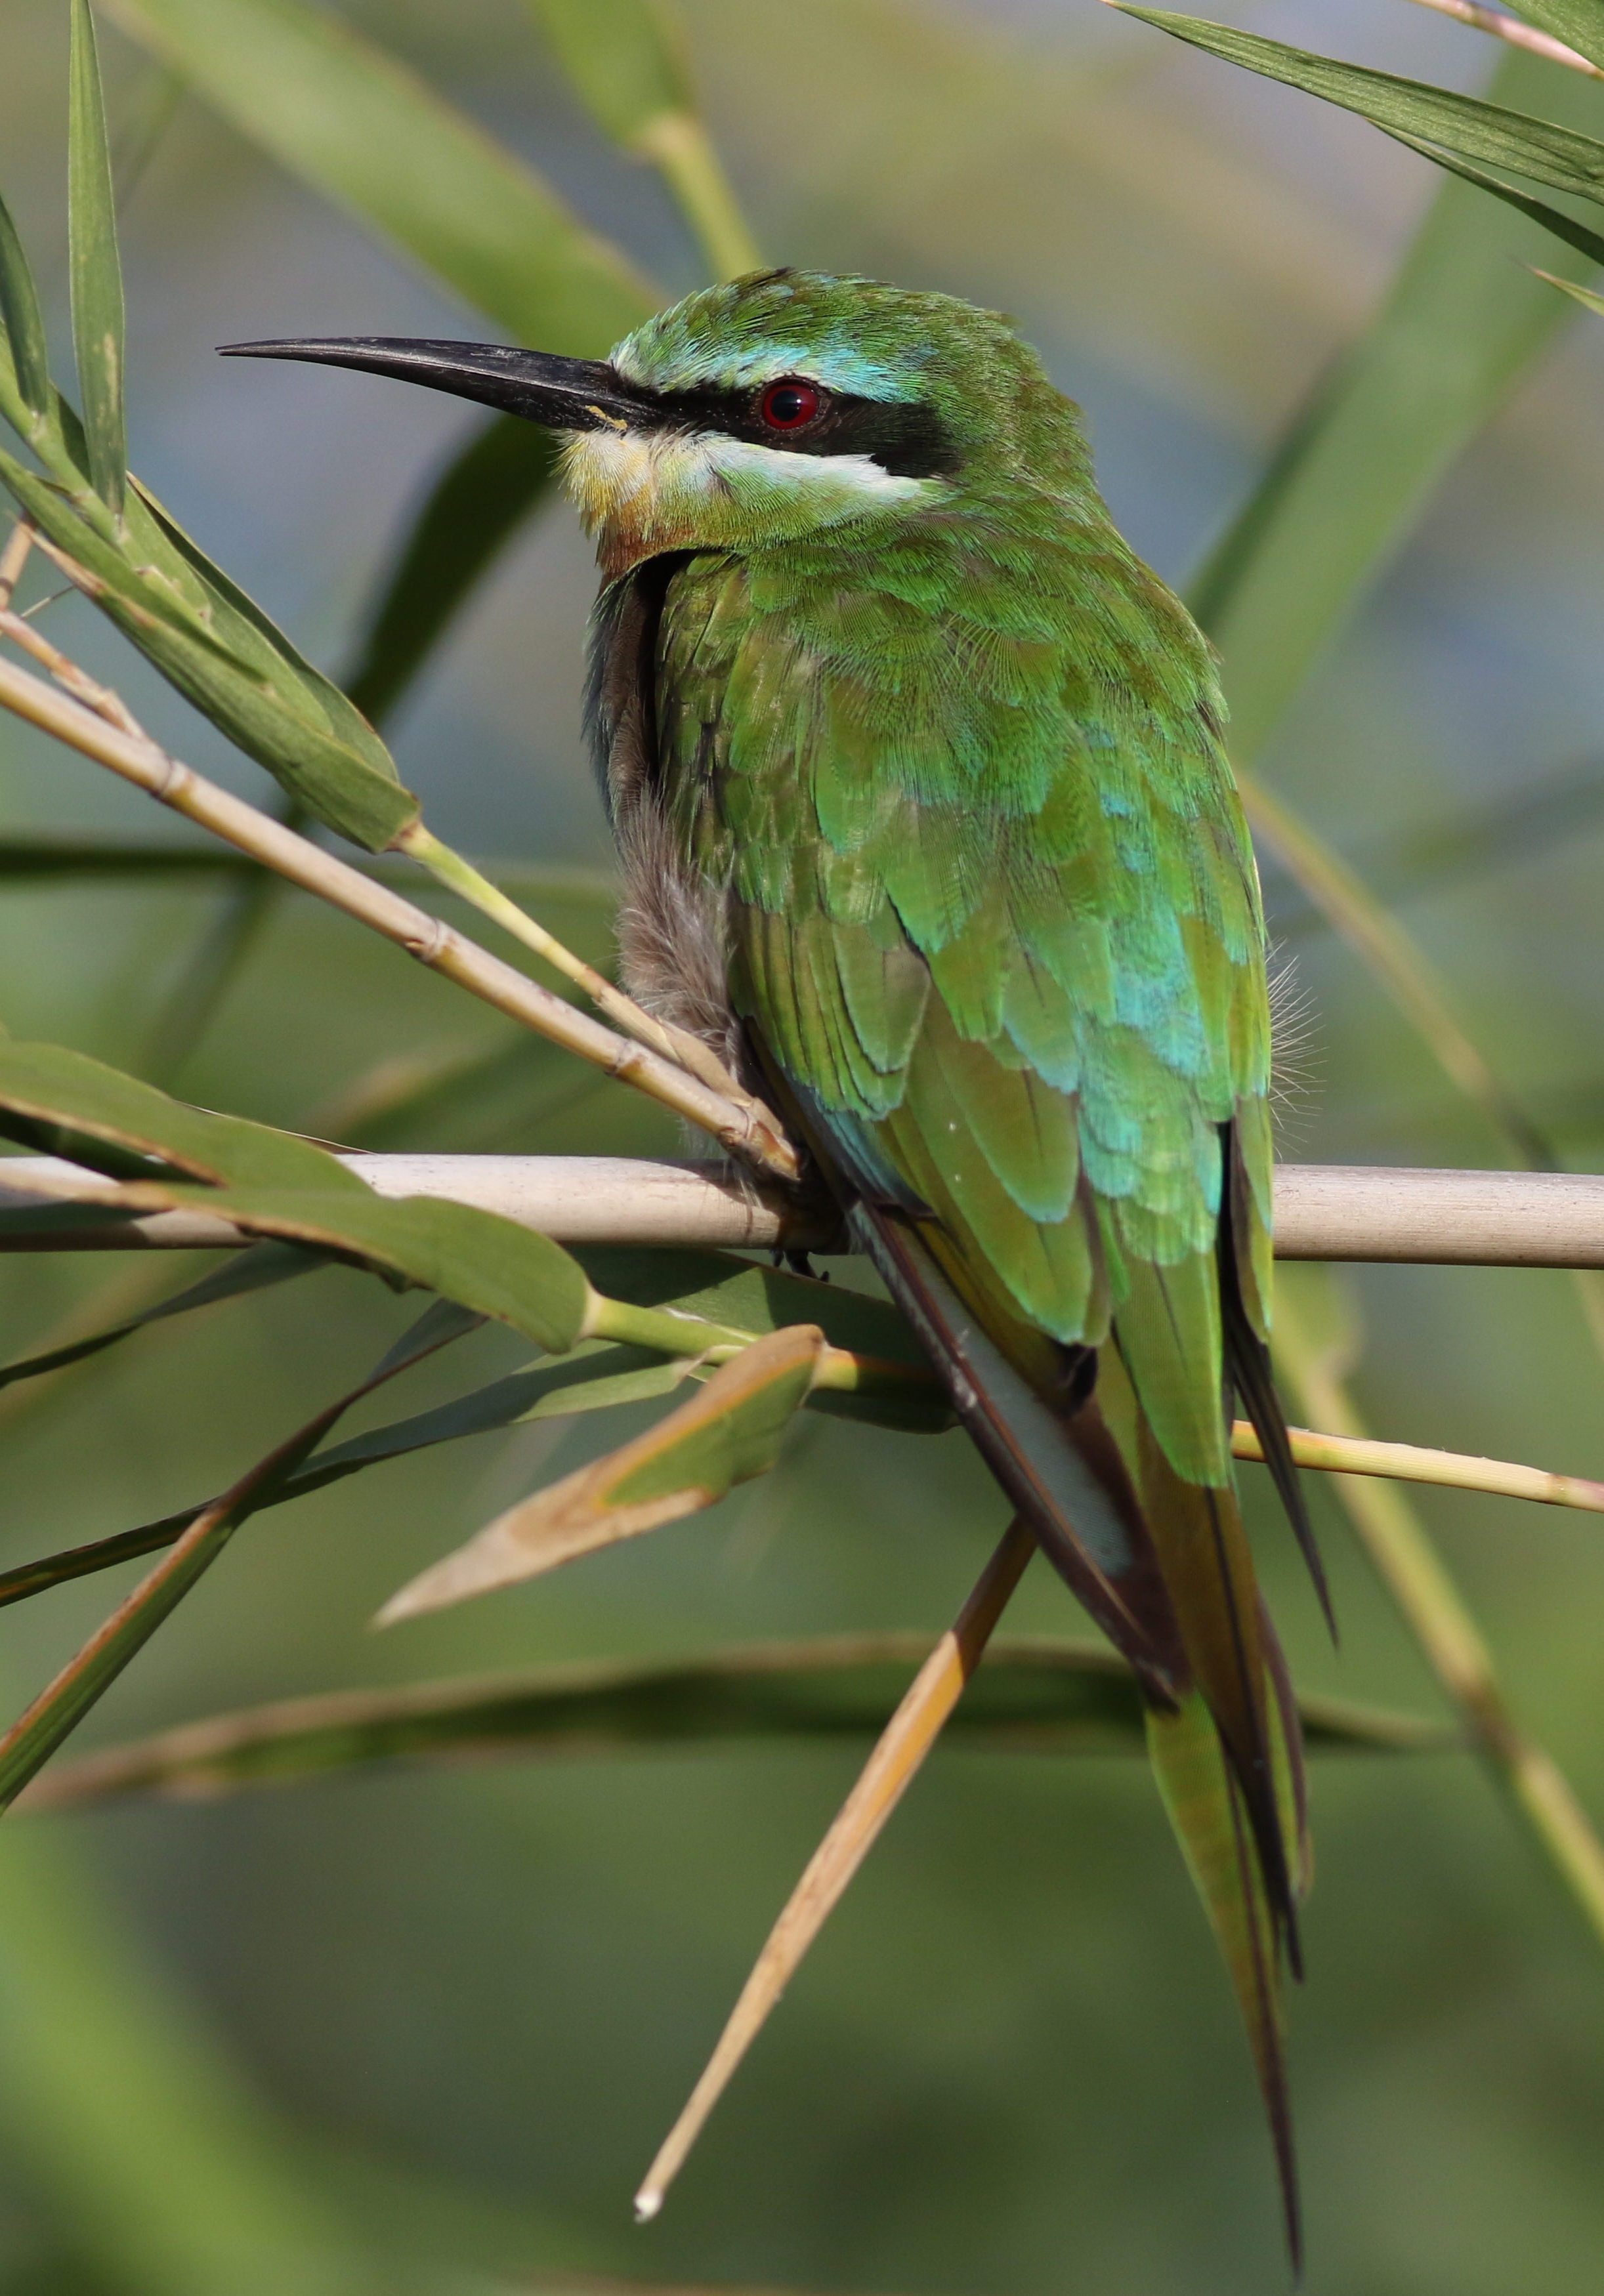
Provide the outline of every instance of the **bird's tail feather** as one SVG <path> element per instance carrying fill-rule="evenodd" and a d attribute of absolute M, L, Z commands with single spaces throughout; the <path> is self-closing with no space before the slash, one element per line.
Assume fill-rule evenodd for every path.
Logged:
<path fill-rule="evenodd" d="M 1259 1593 L 1234 1488 L 1185 1480 L 1171 1463 L 1115 1340 L 1098 1350 L 1097 1385 L 1090 1396 L 1058 1398 L 1024 1348 L 1000 1345 L 966 1302 L 941 1230 L 860 1201 L 851 1215 L 855 1234 L 945 1374 L 958 1414 L 1049 1559 L 1136 1669 L 1148 1700 L 1150 1748 L 1160 1792 L 1224 1957 L 1242 2011 L 1271 2127 L 1293 2255 L 1301 2238 L 1283 2042 L 1281 1964 L 1298 1965 L 1296 1903 L 1306 1866 L 1302 1743 L 1283 1660 Z"/>
<path fill-rule="evenodd" d="M 1241 1790 L 1203 1693 L 1194 1692 L 1173 1714 L 1150 1708 L 1147 1719 L 1148 1749 L 1158 1789 L 1229 1972 L 1243 2017 L 1268 2120 L 1280 2187 L 1287 2240 L 1296 2272 L 1302 2265 L 1301 2210 L 1285 2053 L 1285 2024 L 1277 1942 L 1277 1924 L 1244 1810 Z"/>

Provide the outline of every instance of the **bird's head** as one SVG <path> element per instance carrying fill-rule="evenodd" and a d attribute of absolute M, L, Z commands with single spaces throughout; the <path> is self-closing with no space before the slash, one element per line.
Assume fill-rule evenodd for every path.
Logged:
<path fill-rule="evenodd" d="M 1039 466 L 1044 424 L 1064 439 L 1073 421 L 1031 351 L 1001 317 L 949 296 L 905 291 L 861 279 L 781 269 L 693 293 L 646 323 L 599 363 L 492 345 L 374 338 L 230 345 L 229 354 L 321 361 L 401 377 L 499 407 L 566 434 L 563 472 L 610 578 L 657 552 L 700 548 L 748 552 L 857 521 L 902 521 Z"/>

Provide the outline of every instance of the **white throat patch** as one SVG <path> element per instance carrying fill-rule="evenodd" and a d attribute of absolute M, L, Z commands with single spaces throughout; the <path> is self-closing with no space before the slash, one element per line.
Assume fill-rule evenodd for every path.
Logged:
<path fill-rule="evenodd" d="M 578 432 L 563 447 L 563 476 L 590 531 L 625 528 L 637 535 L 656 534 L 682 545 L 703 540 L 712 546 L 810 530 L 876 508 L 884 509 L 938 498 L 948 490 L 942 480 L 894 476 L 866 455 L 814 455 L 736 439 L 717 432 L 605 429 Z"/>

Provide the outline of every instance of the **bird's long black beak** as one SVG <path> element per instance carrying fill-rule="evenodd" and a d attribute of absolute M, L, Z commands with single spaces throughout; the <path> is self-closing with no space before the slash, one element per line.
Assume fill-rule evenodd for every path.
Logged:
<path fill-rule="evenodd" d="M 259 341 L 219 347 L 221 355 L 325 363 L 399 378 L 475 400 L 555 430 L 614 429 L 651 419 L 654 405 L 646 394 L 636 391 L 606 363 L 574 359 L 500 345 L 410 339 L 358 338 Z"/>

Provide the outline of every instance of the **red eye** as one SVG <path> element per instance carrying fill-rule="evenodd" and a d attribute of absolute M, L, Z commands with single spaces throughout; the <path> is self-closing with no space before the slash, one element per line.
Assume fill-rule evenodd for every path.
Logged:
<path fill-rule="evenodd" d="M 795 430 L 812 422 L 820 411 L 823 398 L 818 388 L 803 381 L 785 380 L 768 385 L 759 402 L 760 417 L 767 426 L 778 430 Z"/>

